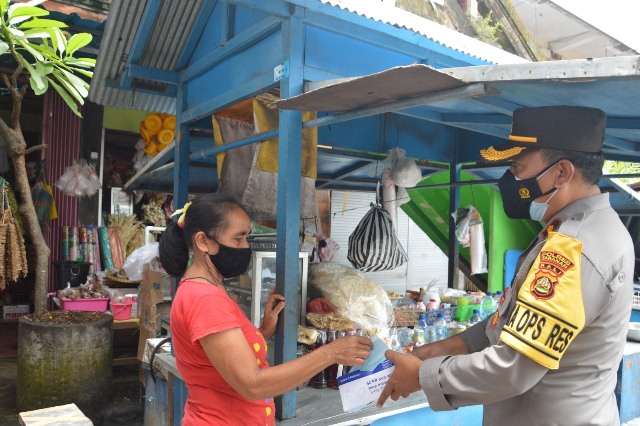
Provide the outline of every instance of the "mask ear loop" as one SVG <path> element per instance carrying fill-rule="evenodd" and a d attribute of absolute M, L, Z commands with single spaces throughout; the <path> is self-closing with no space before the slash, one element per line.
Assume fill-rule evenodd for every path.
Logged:
<path fill-rule="evenodd" d="M 536 181 L 537 181 L 545 174 L 554 167 L 559 164 L 559 162 L 563 160 L 562 158 L 549 166 L 544 170 L 537 176 L 536 177 Z M 559 188 L 554 187 L 556 186 L 554 184 L 553 188 L 546 192 L 541 195 L 541 196 L 545 196 L 554 192 L 554 194 L 544 203 L 547 204 L 553 198 L 559 189 Z"/>

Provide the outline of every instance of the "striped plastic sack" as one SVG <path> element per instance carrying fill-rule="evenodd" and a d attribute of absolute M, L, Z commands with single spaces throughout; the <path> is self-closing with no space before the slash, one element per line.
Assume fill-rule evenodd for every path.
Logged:
<path fill-rule="evenodd" d="M 394 269 L 406 263 L 408 259 L 407 254 L 397 238 L 389 213 L 380 206 L 372 203 L 369 211 L 363 218 L 349 237 L 347 257 L 354 267 L 363 272 L 385 271 Z"/>

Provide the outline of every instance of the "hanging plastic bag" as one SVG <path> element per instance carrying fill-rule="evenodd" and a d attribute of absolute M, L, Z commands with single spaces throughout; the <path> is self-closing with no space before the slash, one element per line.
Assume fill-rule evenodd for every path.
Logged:
<path fill-rule="evenodd" d="M 392 171 L 392 177 L 394 184 L 400 187 L 409 188 L 416 186 L 422 179 L 422 174 L 414 159 L 405 156 L 405 151 L 399 148 L 395 148 L 390 151 L 390 155 L 389 155 Z"/>
<path fill-rule="evenodd" d="M 313 261 L 323 262 L 332 261 L 335 255 L 338 251 L 340 247 L 334 240 L 329 237 L 323 236 L 318 236 L 317 239 L 316 244 L 313 250 Z"/>
<path fill-rule="evenodd" d="M 39 223 L 44 225 L 48 224 L 50 220 L 57 219 L 58 215 L 52 189 L 46 179 L 44 170 L 41 166 L 37 183 L 33 187 L 31 191 L 33 201 Z"/>
<path fill-rule="evenodd" d="M 46 224 L 49 222 L 51 213 L 51 207 L 53 199 L 52 194 L 48 192 L 43 182 L 39 181 L 33 186 L 31 190 L 31 194 L 37 217 L 39 224 Z"/>
<path fill-rule="evenodd" d="M 487 273 L 487 256 L 485 244 L 483 220 L 476 208 L 470 205 L 466 209 L 459 209 L 452 215 L 456 221 L 456 236 L 460 244 L 464 247 L 469 247 L 471 274 Z"/>
<path fill-rule="evenodd" d="M 55 185 L 68 196 L 81 197 L 94 195 L 101 187 L 101 183 L 97 175 L 93 166 L 88 164 L 85 159 L 84 160 L 74 161 L 72 165 L 66 168 L 64 172 Z"/>
<path fill-rule="evenodd" d="M 158 252 L 159 242 L 152 242 L 141 247 L 133 251 L 127 258 L 123 265 L 123 267 L 129 279 L 133 281 L 142 281 L 143 269 L 144 264 L 148 263 L 158 256 Z"/>
<path fill-rule="evenodd" d="M 408 258 L 395 233 L 392 221 L 388 213 L 380 205 L 371 203 L 371 208 L 356 227 L 348 239 L 348 252 L 347 257 L 353 266 L 361 271 L 366 272 L 390 270 L 397 268 L 407 262 Z"/>

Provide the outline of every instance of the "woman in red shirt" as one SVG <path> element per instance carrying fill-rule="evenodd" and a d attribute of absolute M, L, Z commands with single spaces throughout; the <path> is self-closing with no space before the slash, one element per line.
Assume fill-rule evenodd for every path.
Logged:
<path fill-rule="evenodd" d="M 180 219 L 167 227 L 161 239 L 159 252 L 162 265 L 171 276 L 182 277 L 172 304 L 170 325 L 177 368 L 188 389 L 188 394 L 182 425 L 275 425 L 273 397 L 295 388 L 332 364 L 361 365 L 369 355 L 371 344 L 368 338 L 353 336 L 339 339 L 295 360 L 270 368 L 266 360 L 266 341 L 274 334 L 278 316 L 286 303 L 281 295 L 271 294 L 266 305 L 262 325 L 257 329 L 227 293 L 222 278 L 235 277 L 246 271 L 252 254 L 247 239 L 251 230 L 250 219 L 244 208 L 230 197 L 222 194 L 208 194 L 199 197 L 175 213 L 181 213 Z M 187 268 L 190 252 L 192 252 L 192 264 Z"/>

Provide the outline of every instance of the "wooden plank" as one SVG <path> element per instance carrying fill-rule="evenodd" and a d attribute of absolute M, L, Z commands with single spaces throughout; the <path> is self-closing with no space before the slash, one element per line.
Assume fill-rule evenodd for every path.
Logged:
<path fill-rule="evenodd" d="M 70 404 L 46 408 L 42 409 L 19 413 L 20 425 L 25 426 L 93 426 L 93 422 L 83 414 L 74 403 Z"/>
<path fill-rule="evenodd" d="M 122 357 L 120 358 L 114 358 L 112 362 L 112 366 L 133 365 L 137 365 L 139 362 L 137 358 L 138 357 Z"/>
<path fill-rule="evenodd" d="M 132 319 L 122 320 L 114 320 L 113 322 L 112 329 L 114 330 L 139 328 L 140 321 L 139 318 L 130 318 Z"/>

